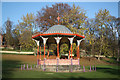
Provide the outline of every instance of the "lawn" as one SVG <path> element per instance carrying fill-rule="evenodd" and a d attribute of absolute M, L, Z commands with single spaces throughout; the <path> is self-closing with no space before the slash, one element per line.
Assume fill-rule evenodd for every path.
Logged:
<path fill-rule="evenodd" d="M 80 78 L 84 79 L 88 80 L 86 79 L 101 78 L 105 78 L 114 79 L 112 78 L 120 79 L 119 74 L 120 76 L 120 66 L 119 66 L 116 64 L 111 64 L 107 62 L 103 61 L 99 61 L 95 59 L 91 59 L 90 61 L 86 58 L 81 58 L 80 60 L 80 64 L 85 66 L 87 70 L 89 67 L 89 65 L 96 65 L 96 71 L 88 72 L 74 72 L 70 73 L 56 72 L 46 72 L 34 70 L 22 70 L 22 72 L 20 68 L 21 64 L 27 64 L 32 65 L 36 64 L 36 56 L 32 55 L 19 55 L 11 54 L 13 55 L 9 54 L 3 54 L 2 57 L 2 77 L 5 78 L 37 78 L 46 79 L 61 78 L 70 79 L 70 80 L 74 79 L 78 79 Z M 55 58 L 55 56 L 51 56 L 50 58 Z"/>

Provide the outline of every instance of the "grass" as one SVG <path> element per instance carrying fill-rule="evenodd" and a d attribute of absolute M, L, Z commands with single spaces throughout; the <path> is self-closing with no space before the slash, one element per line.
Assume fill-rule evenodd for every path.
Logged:
<path fill-rule="evenodd" d="M 119 75 L 118 74 L 114 74 L 114 73 L 115 72 L 111 70 L 109 70 L 113 72 L 113 73 L 109 72 L 107 72 L 107 70 L 100 71 L 98 68 L 98 71 L 94 72 L 87 72 L 73 73 L 62 73 L 48 72 L 38 71 L 26 70 L 20 71 L 20 70 L 12 72 L 8 77 L 17 78 L 119 78 Z M 106 66 L 109 67 L 111 66 Z"/>
<path fill-rule="evenodd" d="M 117 58 L 115 57 L 106 57 L 108 58 L 104 58 L 101 60 L 111 64 L 120 64 L 120 60 L 119 62 L 115 60 L 117 60 Z"/>
<path fill-rule="evenodd" d="M 81 78 L 87 80 L 87 79 L 98 78 L 107 78 L 114 79 L 112 78 L 120 79 L 119 74 L 120 76 L 119 70 L 120 72 L 120 66 L 114 64 L 114 65 L 106 62 L 95 60 L 97 59 L 91 59 L 90 61 L 86 58 L 82 58 L 80 59 L 81 65 L 85 65 L 86 69 L 89 69 L 89 65 L 96 65 L 96 71 L 88 72 L 76 72 L 72 73 L 54 72 L 47 72 L 32 70 L 22 70 L 21 72 L 20 68 L 21 64 L 27 64 L 31 65 L 36 64 L 36 56 L 32 55 L 19 55 L 3 54 L 2 57 L 2 77 L 5 78 L 35 78 L 50 79 L 55 78 L 53 79 L 60 78 L 58 79 L 64 78 L 70 80 L 77 79 Z M 55 58 L 55 56 L 51 56 L 51 58 Z"/>
<path fill-rule="evenodd" d="M 2 51 L 15 51 L 17 50 L 11 49 L 3 48 Z"/>

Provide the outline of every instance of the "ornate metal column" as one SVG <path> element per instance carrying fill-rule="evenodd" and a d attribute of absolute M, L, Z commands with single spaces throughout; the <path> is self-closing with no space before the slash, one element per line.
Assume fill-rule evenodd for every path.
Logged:
<path fill-rule="evenodd" d="M 57 43 L 57 58 L 59 58 L 59 45 L 60 39 L 63 37 L 54 37 Z"/>
<path fill-rule="evenodd" d="M 45 38 L 41 36 L 42 40 L 43 38 L 44 50 L 44 62 L 43 67 L 43 71 L 45 71 L 45 59 L 46 61 L 45 55 L 46 51 L 45 50 L 45 46 L 48 38 Z"/>
<path fill-rule="evenodd" d="M 77 40 L 77 49 L 78 47 L 77 52 L 77 57 L 79 60 L 80 55 L 79 57 L 79 46 L 81 42 L 83 39 L 79 40 Z"/>
<path fill-rule="evenodd" d="M 40 47 L 40 61 L 41 59 L 41 45 Z"/>
<path fill-rule="evenodd" d="M 44 60 L 45 58 L 45 52 L 46 54 L 45 49 L 46 42 L 48 38 L 45 38 L 41 36 L 42 40 L 43 38 L 44 50 Z"/>
<path fill-rule="evenodd" d="M 37 66 L 39 63 L 39 42 L 41 42 L 33 39 L 37 44 L 38 47 L 37 52 Z"/>
<path fill-rule="evenodd" d="M 71 48 L 71 59 L 72 57 L 72 45 L 74 37 L 70 38 L 67 38 L 70 40 Z"/>
<path fill-rule="evenodd" d="M 72 38 L 67 38 L 70 40 L 71 48 L 71 70 L 70 70 L 72 73 L 72 64 L 73 66 L 72 59 L 72 45 L 74 37 L 70 37 Z"/>

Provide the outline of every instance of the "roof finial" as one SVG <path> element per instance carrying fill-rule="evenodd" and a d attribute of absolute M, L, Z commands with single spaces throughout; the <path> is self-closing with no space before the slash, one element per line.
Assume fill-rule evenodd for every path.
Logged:
<path fill-rule="evenodd" d="M 58 18 L 57 16 L 58 22 L 58 26 L 59 24 L 59 19 L 60 21 L 59 12 L 58 14 Z"/>

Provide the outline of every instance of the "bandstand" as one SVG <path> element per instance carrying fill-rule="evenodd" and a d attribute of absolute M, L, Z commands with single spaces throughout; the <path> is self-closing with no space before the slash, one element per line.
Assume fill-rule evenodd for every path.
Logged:
<path fill-rule="evenodd" d="M 68 28 L 63 25 L 58 25 L 60 24 L 56 25 L 55 25 L 51 27 L 45 32 L 41 34 L 34 35 L 32 36 L 33 40 L 35 40 L 37 44 L 38 48 L 37 54 L 39 54 L 39 51 L 40 53 L 40 55 L 37 55 L 37 63 L 38 65 L 42 65 L 42 69 L 45 70 L 45 66 L 56 65 L 56 66 L 65 65 L 80 65 L 79 59 L 80 57 L 79 53 L 79 49 L 80 43 L 85 37 L 77 34 L 75 34 L 68 29 Z M 56 43 L 57 47 L 57 54 L 56 59 L 47 59 L 47 57 L 45 57 L 45 53 L 46 53 L 45 47 L 46 45 L 49 46 L 50 44 L 54 44 L 52 43 Z M 61 44 L 64 44 L 62 43 L 67 43 L 69 45 L 69 49 L 70 49 L 68 54 L 69 56 L 69 58 L 67 59 L 60 59 L 59 52 L 59 48 Z M 77 44 L 77 51 L 76 56 L 77 54 L 77 59 L 73 59 L 72 56 L 72 51 L 73 53 L 72 48 L 72 44 L 75 43 Z M 44 60 L 41 60 L 41 46 L 42 42 L 44 45 Z M 49 48 L 48 51 L 47 55 L 49 56 Z M 59 24 L 59 19 L 60 19 L 58 16 L 57 20 L 58 18 L 58 22 Z M 40 47 L 40 51 L 39 50 Z M 57 68 L 58 70 L 58 67 Z"/>

